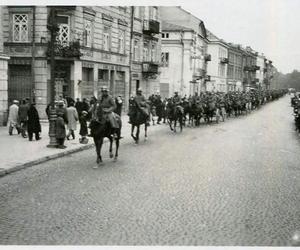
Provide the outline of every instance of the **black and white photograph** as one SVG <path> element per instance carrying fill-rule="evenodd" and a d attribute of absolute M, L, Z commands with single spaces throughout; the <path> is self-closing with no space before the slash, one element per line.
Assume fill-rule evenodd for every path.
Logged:
<path fill-rule="evenodd" d="M 67 246 L 168 247 L 300 247 L 300 0 L 198 0 L 188 1 L 126 0 L 106 1 L 100 0 L 12 1 L 4 0 L 0 5 L 0 248 L 15 246 Z"/>

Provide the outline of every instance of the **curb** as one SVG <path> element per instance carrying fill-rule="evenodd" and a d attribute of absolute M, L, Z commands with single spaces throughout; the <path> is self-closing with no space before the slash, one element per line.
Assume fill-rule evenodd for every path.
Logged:
<path fill-rule="evenodd" d="M 21 170 L 25 168 L 33 166 L 38 164 L 43 163 L 47 161 L 55 159 L 71 154 L 85 150 L 89 149 L 95 146 L 93 145 L 95 144 L 87 144 L 89 145 L 85 145 L 78 148 L 67 150 L 63 152 L 58 153 L 40 158 L 36 160 L 30 161 L 23 164 L 20 164 L 9 169 L 1 169 L 0 167 L 0 177 L 4 176 L 11 173 Z"/>

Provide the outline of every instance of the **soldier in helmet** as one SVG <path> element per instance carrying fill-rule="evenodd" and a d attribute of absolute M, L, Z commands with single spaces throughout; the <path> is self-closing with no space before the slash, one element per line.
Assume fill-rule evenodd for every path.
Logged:
<path fill-rule="evenodd" d="M 102 109 L 103 110 L 105 119 L 109 122 L 113 131 L 113 134 L 116 139 L 118 137 L 116 131 L 116 130 L 120 128 L 120 121 L 121 121 L 119 116 L 113 112 L 116 108 L 116 105 L 114 99 L 108 93 L 108 89 L 105 85 L 101 88 L 101 92 L 102 94 L 98 104 Z"/>
<path fill-rule="evenodd" d="M 150 113 L 149 108 L 147 104 L 147 101 L 145 97 L 142 93 L 142 89 L 138 87 L 137 94 L 134 98 L 134 100 L 137 106 L 147 117 L 147 123 L 148 127 L 150 124 L 149 119 L 150 121 Z"/>

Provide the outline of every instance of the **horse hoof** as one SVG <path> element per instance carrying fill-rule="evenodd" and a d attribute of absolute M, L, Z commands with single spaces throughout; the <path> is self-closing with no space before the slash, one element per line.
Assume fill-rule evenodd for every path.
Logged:
<path fill-rule="evenodd" d="M 111 157 L 109 158 L 113 158 L 113 156 L 114 156 L 111 152 L 109 156 Z"/>
<path fill-rule="evenodd" d="M 146 137 L 145 136 L 144 141 L 147 141 L 149 139 Z"/>
<path fill-rule="evenodd" d="M 116 156 L 113 161 L 116 162 L 117 162 L 118 158 Z"/>

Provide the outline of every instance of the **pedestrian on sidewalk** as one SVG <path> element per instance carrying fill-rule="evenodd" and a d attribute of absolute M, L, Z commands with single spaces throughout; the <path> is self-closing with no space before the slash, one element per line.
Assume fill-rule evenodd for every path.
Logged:
<path fill-rule="evenodd" d="M 80 129 L 79 133 L 81 136 L 81 138 L 79 140 L 80 143 L 85 144 L 88 142 L 88 137 L 87 139 L 88 131 L 87 122 L 88 116 L 88 112 L 84 111 L 83 110 L 79 119 L 80 123 Z"/>
<path fill-rule="evenodd" d="M 28 101 L 30 100 L 26 101 L 27 100 L 23 99 L 21 105 L 19 107 L 19 111 L 18 111 L 20 126 L 21 133 L 23 137 L 23 138 L 27 138 L 26 131 L 27 130 L 28 116 L 29 105 Z"/>
<path fill-rule="evenodd" d="M 19 118 L 18 114 L 19 108 L 18 106 L 19 102 L 20 101 L 14 100 L 12 105 L 9 108 L 8 124 L 9 130 L 9 135 L 12 135 L 13 133 L 13 128 L 15 128 L 18 132 L 19 135 L 21 131 L 19 127 Z"/>
<path fill-rule="evenodd" d="M 60 148 L 63 149 L 67 147 L 64 144 L 65 139 L 66 135 L 65 121 L 63 117 L 64 117 L 64 113 L 63 112 L 59 112 L 57 113 L 56 126 L 56 136 L 57 144 L 58 142 L 57 148 Z"/>
<path fill-rule="evenodd" d="M 28 128 L 28 133 L 29 141 L 32 141 L 33 135 L 34 134 L 35 134 L 35 138 L 37 141 L 41 139 L 39 134 L 41 131 L 41 126 L 38 112 L 35 106 L 35 102 L 30 105 L 30 107 L 27 114 L 28 114 L 28 125 L 27 130 Z"/>
<path fill-rule="evenodd" d="M 123 102 L 122 96 L 120 94 L 119 96 L 115 98 L 116 108 L 114 112 L 120 116 L 121 117 Z"/>
<path fill-rule="evenodd" d="M 74 140 L 75 139 L 75 135 L 74 131 L 76 130 L 77 126 L 78 117 L 78 113 L 75 107 L 74 106 L 74 102 L 70 102 L 70 107 L 67 108 L 67 114 L 68 124 L 67 126 L 69 130 L 67 137 L 67 141 L 68 139 L 69 141 L 71 134 Z"/>

